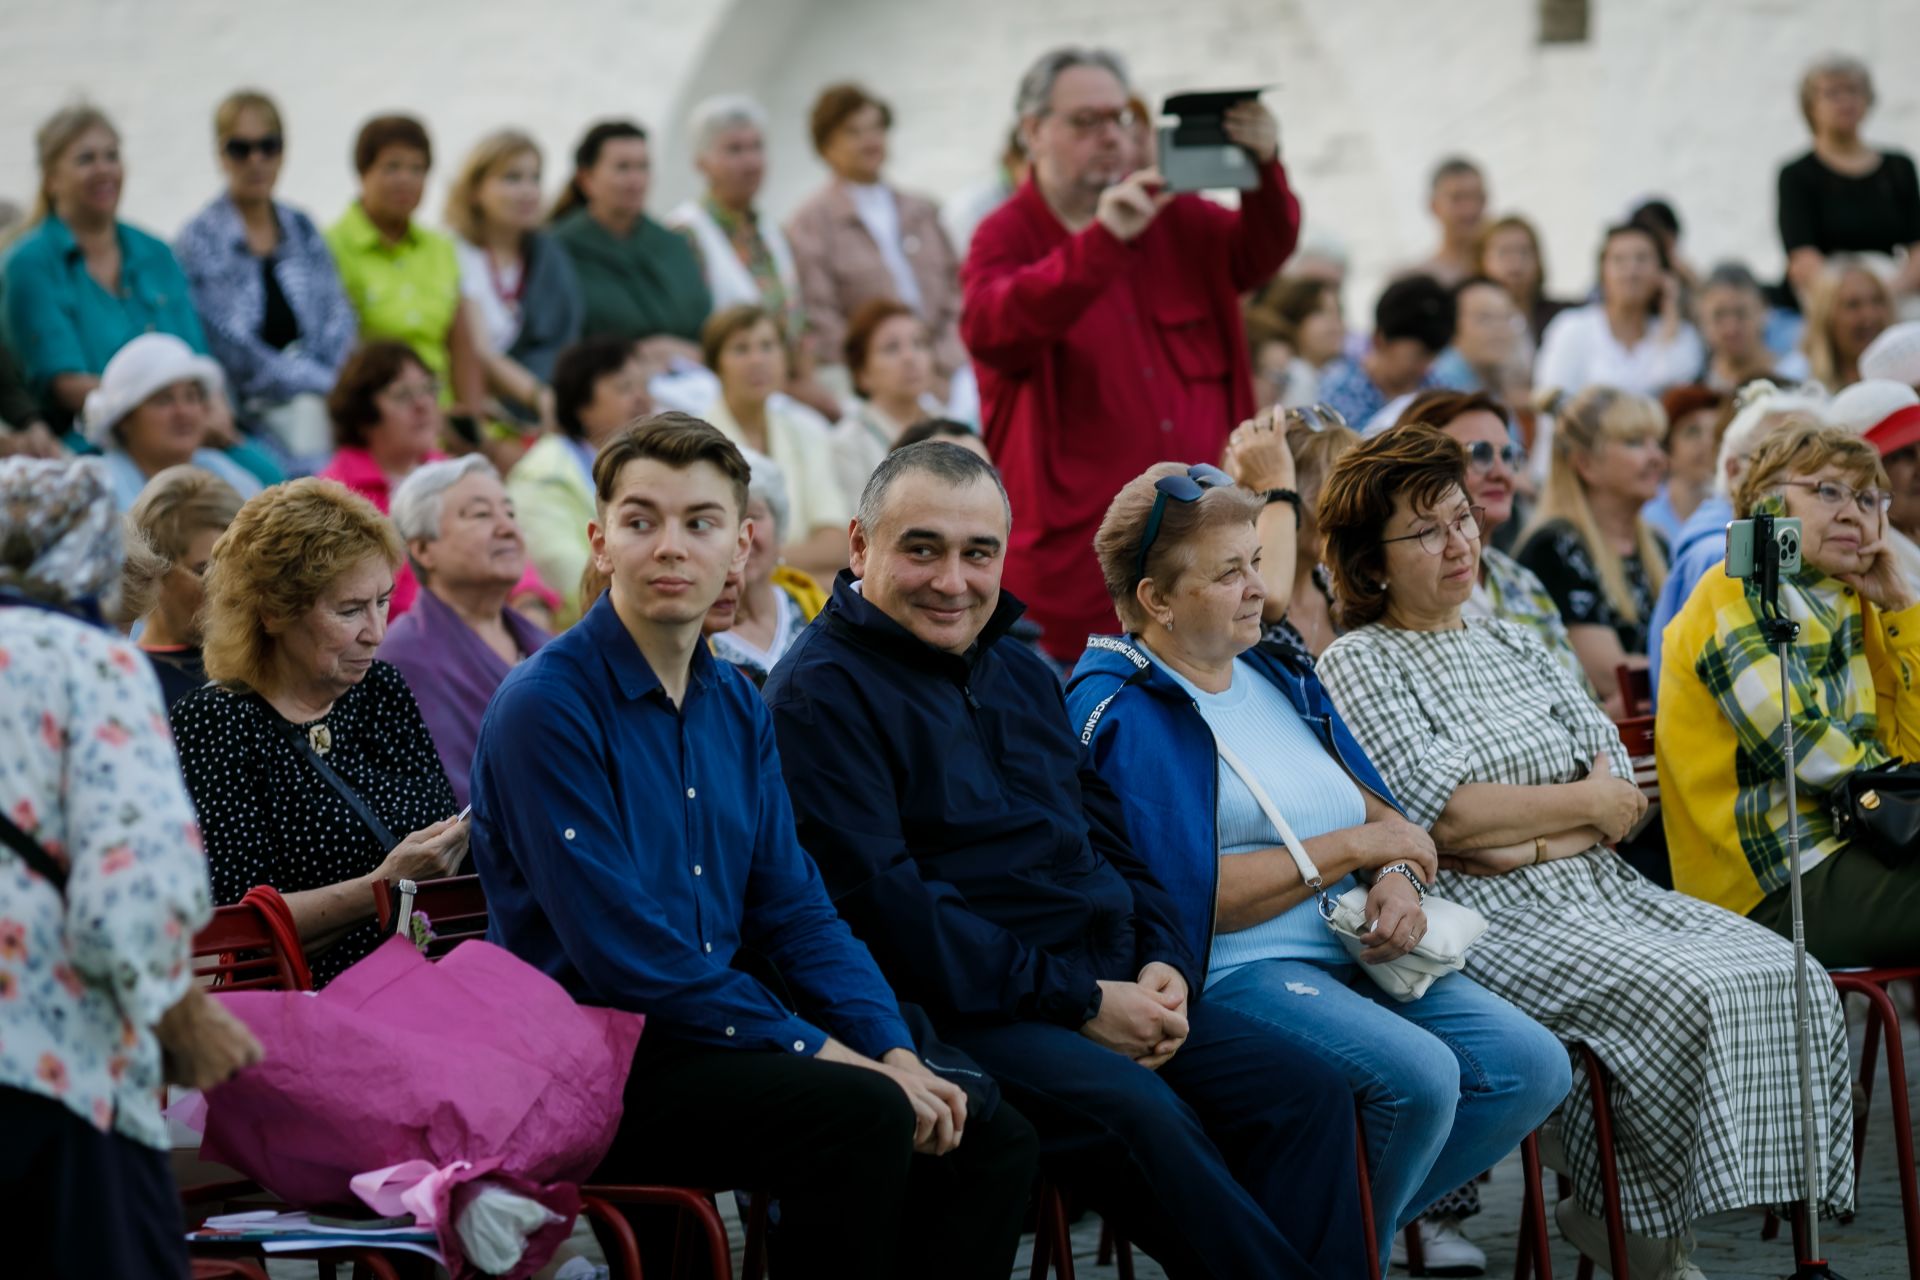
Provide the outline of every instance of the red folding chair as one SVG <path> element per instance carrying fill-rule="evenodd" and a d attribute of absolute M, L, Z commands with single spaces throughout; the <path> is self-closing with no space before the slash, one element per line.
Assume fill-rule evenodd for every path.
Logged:
<path fill-rule="evenodd" d="M 1541 1280 L 1552 1280 L 1549 1238 L 1546 1217 L 1546 1204 L 1542 1184 L 1542 1168 L 1536 1134 L 1529 1134 L 1520 1147 L 1523 1169 L 1523 1200 L 1516 1255 L 1516 1280 L 1527 1280 L 1536 1267 Z M 1426 1275 L 1426 1265 L 1417 1222 L 1407 1226 L 1404 1236 L 1409 1275 L 1417 1277 Z M 1486 1181 L 1490 1175 L 1483 1173 L 1480 1180 Z"/>
<path fill-rule="evenodd" d="M 1893 983 L 1920 979 L 1920 966 L 1831 972 L 1830 976 L 1844 1006 L 1847 996 L 1858 995 L 1867 1000 L 1867 1019 L 1858 1080 L 1863 1097 L 1854 1119 L 1853 1146 L 1856 1183 L 1858 1187 L 1880 1046 L 1884 1045 L 1903 1216 L 1910 1275 L 1920 1276 L 1920 1178 L 1916 1177 L 1905 1060 L 1898 1009 L 1888 990 Z"/>
<path fill-rule="evenodd" d="M 195 980 L 219 990 L 283 991 L 305 989 L 294 966 L 261 912 L 251 905 L 241 904 L 217 908 L 208 924 L 193 938 L 190 949 Z M 270 1207 L 264 1189 L 250 1180 L 240 1179 L 183 1187 L 180 1200 L 195 1229 L 216 1209 L 226 1209 L 235 1201 L 246 1200 L 251 1208 Z M 194 1280 L 216 1280 L 221 1277 L 265 1277 L 264 1266 L 253 1262 L 253 1255 L 265 1262 L 256 1245 L 214 1245 L 195 1243 L 190 1246 Z M 348 1264 L 376 1280 L 399 1280 L 399 1274 L 387 1256 L 374 1249 L 356 1248 L 275 1254 L 275 1258 L 318 1262 L 323 1276 L 332 1277 L 338 1264 Z"/>
<path fill-rule="evenodd" d="M 622 1208 L 652 1207 L 673 1209 L 678 1218 L 673 1275 L 680 1276 L 702 1249 L 713 1280 L 732 1280 L 731 1247 L 712 1189 L 594 1183 L 582 1186 L 583 1210 L 605 1254 L 614 1280 L 642 1280 L 638 1241 Z M 399 928 L 406 931 L 414 914 L 425 916 L 432 934 L 425 953 L 436 961 L 464 940 L 485 937 L 488 920 L 483 888 L 477 874 L 433 880 L 373 883 L 376 924 L 385 932 L 401 916 Z M 760 1280 L 766 1257 L 767 1196 L 755 1194 L 748 1217 L 741 1280 Z"/>
<path fill-rule="evenodd" d="M 1616 667 L 1616 679 L 1622 700 L 1622 714 L 1625 719 L 1651 715 L 1653 700 L 1651 674 L 1649 668 L 1621 664 Z"/>

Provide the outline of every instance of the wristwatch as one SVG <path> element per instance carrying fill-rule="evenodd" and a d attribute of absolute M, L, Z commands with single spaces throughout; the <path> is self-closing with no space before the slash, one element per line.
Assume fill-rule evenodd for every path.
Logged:
<path fill-rule="evenodd" d="M 1296 523 L 1296 529 L 1301 528 L 1303 513 L 1301 496 L 1296 490 L 1285 488 L 1275 488 L 1265 491 L 1264 497 L 1267 506 L 1277 502 L 1285 502 L 1291 505 Z"/>

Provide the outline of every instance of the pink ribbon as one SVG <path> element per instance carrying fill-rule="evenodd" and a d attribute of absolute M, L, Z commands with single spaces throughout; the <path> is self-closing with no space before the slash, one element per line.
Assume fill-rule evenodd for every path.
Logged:
<path fill-rule="evenodd" d="M 425 1160 L 415 1159 L 353 1176 L 350 1180 L 351 1190 L 378 1215 L 387 1217 L 411 1214 L 417 1223 L 424 1226 L 436 1225 L 438 1216 L 435 1206 L 441 1186 L 454 1176 L 473 1167 L 469 1161 L 455 1161 L 443 1167 L 437 1167 Z"/>

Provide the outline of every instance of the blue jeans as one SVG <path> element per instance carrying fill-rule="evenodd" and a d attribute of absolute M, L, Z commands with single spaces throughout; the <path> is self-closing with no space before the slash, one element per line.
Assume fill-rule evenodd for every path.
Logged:
<path fill-rule="evenodd" d="M 1545 1027 L 1459 972 L 1436 981 L 1422 998 L 1405 1004 L 1394 1000 L 1350 963 L 1331 967 L 1300 960 L 1267 960 L 1244 965 L 1208 987 L 1204 999 L 1232 1007 L 1271 1026 L 1288 1040 L 1343 1073 L 1362 1110 L 1382 1268 L 1392 1235 L 1438 1198 L 1475 1177 L 1507 1155 L 1561 1103 L 1572 1087 L 1567 1049 Z"/>
<path fill-rule="evenodd" d="M 989 1026 L 943 1025 L 940 1036 L 988 1070 L 1040 1134 L 1042 1169 L 1086 1197 L 1173 1277 L 1233 1277 L 1237 1280 L 1350 1280 L 1367 1272 L 1360 1220 L 1351 1091 L 1336 1071 L 1268 1026 L 1203 997 L 1190 1003 L 1190 1037 L 1169 1062 L 1153 1072 L 1065 1027 L 1033 1021 Z"/>

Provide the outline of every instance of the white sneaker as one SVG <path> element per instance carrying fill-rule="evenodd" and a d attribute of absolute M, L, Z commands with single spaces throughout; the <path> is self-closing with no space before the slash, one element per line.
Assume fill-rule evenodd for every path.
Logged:
<path fill-rule="evenodd" d="M 1457 1218 L 1424 1217 L 1416 1221 L 1425 1268 L 1417 1274 L 1435 1277 L 1467 1277 L 1483 1275 L 1486 1269 L 1486 1257 L 1483 1251 L 1460 1232 Z M 1408 1267 L 1408 1260 L 1404 1232 L 1395 1234 L 1390 1254 L 1391 1265 L 1398 1267 Z"/>
<path fill-rule="evenodd" d="M 1706 1280 L 1705 1275 L 1689 1261 L 1693 1243 L 1690 1236 L 1673 1239 L 1651 1238 L 1628 1231 L 1625 1236 L 1631 1280 Z M 1604 1222 L 1585 1211 L 1571 1196 L 1555 1205 L 1555 1217 L 1563 1237 L 1601 1270 L 1611 1274 L 1611 1259 Z"/>

